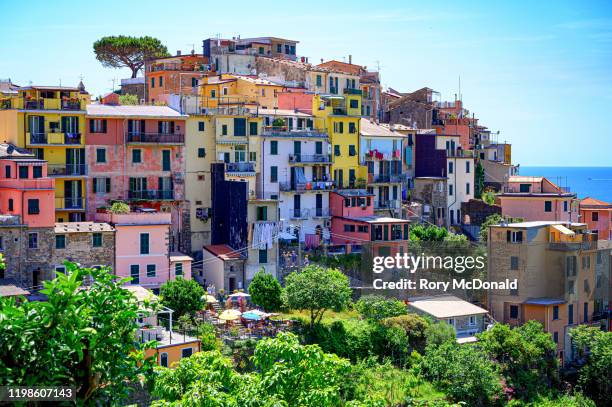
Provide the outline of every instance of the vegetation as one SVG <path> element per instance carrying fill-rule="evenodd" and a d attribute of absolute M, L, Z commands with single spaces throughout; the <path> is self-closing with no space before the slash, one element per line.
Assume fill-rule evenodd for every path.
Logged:
<path fill-rule="evenodd" d="M 5 258 L 4 260 L 4 256 L 1 252 L 0 254 L 0 270 L 4 270 L 6 267 Z"/>
<path fill-rule="evenodd" d="M 394 298 L 389 298 L 379 295 L 365 295 L 358 300 L 355 307 L 364 318 L 378 321 L 386 318 L 399 316 L 407 313 L 406 307 L 404 303 Z"/>
<path fill-rule="evenodd" d="M 583 326 L 579 326 L 570 331 L 571 338 L 585 363 L 582 367 L 579 372 L 578 384 L 586 394 L 598 403 L 598 405 L 612 405 L 612 332 L 604 332 L 595 327 Z"/>
<path fill-rule="evenodd" d="M 474 181 L 475 184 L 474 188 L 474 192 L 475 196 L 481 196 L 484 190 L 485 178 L 485 171 L 480 160 L 479 160 L 475 168 Z"/>
<path fill-rule="evenodd" d="M 317 265 L 310 265 L 303 268 L 301 272 L 294 272 L 288 275 L 286 279 L 286 288 L 287 301 L 290 308 L 301 310 L 308 310 L 310 314 L 310 328 L 312 329 L 316 323 L 320 322 L 326 310 L 331 309 L 339 311 L 345 308 L 350 301 L 352 292 L 349 286 L 349 280 L 344 274 L 337 270 L 333 269 L 326 269 Z"/>
<path fill-rule="evenodd" d="M 186 314 L 191 316 L 197 311 L 202 310 L 205 304 L 203 298 L 206 293 L 202 287 L 194 280 L 186 280 L 182 278 L 178 278 L 175 280 L 169 280 L 160 287 L 160 295 L 162 299 L 162 304 L 166 306 L 174 311 L 173 315 L 177 319 Z"/>
<path fill-rule="evenodd" d="M 481 197 L 482 201 L 488 204 L 489 205 L 494 205 L 495 203 L 495 193 L 491 190 L 486 190 L 482 192 Z"/>
<path fill-rule="evenodd" d="M 130 213 L 130 209 L 129 205 L 123 202 L 119 201 L 114 201 L 116 202 L 113 202 L 109 210 L 110 213 L 115 214 L 125 214 Z"/>
<path fill-rule="evenodd" d="M 67 274 L 57 273 L 57 279 L 45 282 L 42 292 L 49 298 L 44 302 L 29 302 L 25 300 L 20 304 L 13 298 L 0 298 L 0 385 L 76 386 L 77 398 L 84 404 L 113 404 L 129 392 L 129 382 L 144 381 L 152 371 L 152 361 L 144 358 L 145 347 L 135 344 L 136 321 L 138 317 L 138 305 L 131 293 L 120 287 L 126 280 L 115 280 L 108 268 L 96 269 L 79 268 L 73 263 L 65 262 Z M 81 286 L 84 276 L 91 275 L 95 282 L 85 289 Z"/>
<path fill-rule="evenodd" d="M 417 242 L 443 242 L 458 243 L 467 242 L 467 236 L 460 234 L 455 234 L 450 232 L 445 228 L 432 225 L 427 226 L 421 225 L 416 225 L 410 228 L 410 241 Z"/>
<path fill-rule="evenodd" d="M 139 104 L 139 100 L 137 95 L 127 94 L 123 95 L 119 95 L 119 103 L 122 105 L 137 105 Z"/>
<path fill-rule="evenodd" d="M 454 341 L 456 336 L 455 329 L 449 324 L 445 322 L 439 322 L 434 324 L 429 325 L 425 330 L 425 334 L 426 340 L 427 345 L 431 347 L 436 347 L 441 345 L 444 343 Z"/>
<path fill-rule="evenodd" d="M 282 287 L 276 278 L 262 269 L 256 273 L 252 281 L 249 286 L 249 293 L 251 296 L 251 301 L 255 304 L 261 306 L 266 311 L 270 312 L 279 310 L 283 304 L 282 297 Z"/>
<path fill-rule="evenodd" d="M 132 78 L 136 77 L 139 70 L 143 69 L 145 60 L 170 56 L 166 47 L 158 39 L 147 36 L 141 37 L 137 37 L 120 35 L 118 36 L 110 36 L 104 37 L 96 41 L 93 45 L 94 52 L 97 60 L 101 62 L 104 67 L 121 68 L 129 68 L 132 72 Z"/>
<path fill-rule="evenodd" d="M 481 243 L 486 243 L 488 240 L 488 232 L 490 226 L 500 224 L 503 220 L 509 223 L 521 222 L 525 220 L 522 218 L 517 218 L 503 217 L 498 214 L 492 214 L 494 215 L 489 215 L 481 225 L 480 230 L 479 239 Z"/>

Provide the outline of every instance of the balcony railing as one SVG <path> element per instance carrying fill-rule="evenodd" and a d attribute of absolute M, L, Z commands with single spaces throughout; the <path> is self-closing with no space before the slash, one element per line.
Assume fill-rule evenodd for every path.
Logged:
<path fill-rule="evenodd" d="M 377 209 L 399 209 L 400 205 L 398 200 L 384 200 L 380 201 L 375 201 L 374 204 L 374 208 Z"/>
<path fill-rule="evenodd" d="M 395 175 L 380 174 L 376 175 L 371 176 L 371 182 L 374 183 L 399 183 L 403 180 L 402 179 L 401 175 Z"/>
<path fill-rule="evenodd" d="M 331 154 L 315 154 L 311 155 L 301 154 L 290 154 L 289 157 L 289 163 L 312 163 L 331 164 Z"/>
<path fill-rule="evenodd" d="M 87 174 L 87 164 L 48 164 L 48 176 L 79 176 Z"/>
<path fill-rule="evenodd" d="M 84 199 L 81 197 L 55 197 L 55 203 L 56 209 L 84 209 Z"/>
<path fill-rule="evenodd" d="M 597 247 L 597 241 L 587 241 L 585 242 L 553 242 L 549 243 L 548 247 L 550 250 L 561 251 L 566 251 L 589 250 L 595 250 Z"/>
<path fill-rule="evenodd" d="M 226 173 L 232 173 L 230 172 L 237 173 L 235 172 L 246 173 L 254 173 L 255 171 L 255 163 L 251 162 L 237 162 L 233 163 L 226 163 Z"/>
<path fill-rule="evenodd" d="M 295 129 L 291 129 L 286 126 L 264 126 L 262 130 L 262 136 L 287 137 L 307 137 L 326 138 L 329 136 L 324 129 L 301 128 Z"/>
<path fill-rule="evenodd" d="M 295 208 L 291 210 L 291 219 L 300 219 L 317 218 L 317 217 L 321 218 L 330 217 L 330 212 L 329 208 Z"/>
<path fill-rule="evenodd" d="M 362 95 L 362 90 L 358 89 L 349 88 L 345 88 L 344 90 L 344 94 L 355 95 Z"/>
<path fill-rule="evenodd" d="M 128 193 L 128 198 L 134 200 L 174 200 L 174 190 L 129 190 Z"/>
<path fill-rule="evenodd" d="M 13 106 L 13 108 L 22 108 L 28 110 L 61 110 L 74 111 L 85 110 L 85 103 L 81 101 L 75 100 L 49 99 L 42 98 L 38 99 L 24 100 L 18 101 Z"/>
<path fill-rule="evenodd" d="M 82 144 L 82 138 L 80 133 L 63 133 L 59 132 L 55 133 L 28 133 L 29 140 L 28 144 L 33 145 L 39 144 L 74 145 L 78 145 Z"/>
<path fill-rule="evenodd" d="M 159 143 L 180 144 L 184 143 L 184 135 L 182 134 L 151 133 L 127 133 L 127 141 L 131 143 Z"/>
<path fill-rule="evenodd" d="M 334 189 L 334 183 L 331 181 L 310 181 L 305 183 L 289 182 L 280 182 L 279 187 L 280 191 L 286 192 L 290 192 L 292 191 L 296 192 L 313 191 L 330 191 Z"/>

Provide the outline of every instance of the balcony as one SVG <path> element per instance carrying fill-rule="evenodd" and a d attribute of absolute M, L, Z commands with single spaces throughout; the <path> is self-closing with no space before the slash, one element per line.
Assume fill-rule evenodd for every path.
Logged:
<path fill-rule="evenodd" d="M 29 145 L 82 145 L 82 137 L 80 133 L 63 133 L 59 132 L 55 133 L 53 132 L 51 133 L 26 133 L 26 144 Z"/>
<path fill-rule="evenodd" d="M 398 183 L 402 182 L 402 176 L 396 174 L 392 175 L 388 174 L 379 174 L 375 175 L 369 174 L 369 182 L 374 184 L 379 183 Z"/>
<path fill-rule="evenodd" d="M 84 199 L 81 197 L 55 197 L 55 204 L 56 210 L 80 210 L 84 209 Z"/>
<path fill-rule="evenodd" d="M 331 216 L 329 208 L 293 208 L 291 211 L 291 219 L 300 219 L 321 218 L 327 218 Z"/>
<path fill-rule="evenodd" d="M 252 175 L 255 175 L 255 162 L 236 162 L 234 163 L 226 163 L 226 174 L 233 173 L 239 173 L 243 174 L 248 173 L 252 173 Z M 251 174 L 246 174 L 249 175 Z"/>
<path fill-rule="evenodd" d="M 548 246 L 549 250 L 560 251 L 568 251 L 589 250 L 593 250 L 597 249 L 597 245 L 598 245 L 597 241 L 586 241 L 582 242 L 550 242 Z"/>
<path fill-rule="evenodd" d="M 80 100 L 68 100 L 58 99 L 40 98 L 38 99 L 28 99 L 30 100 L 16 99 L 12 105 L 12 108 L 31 110 L 53 110 L 76 111 L 81 111 L 85 110 L 85 102 Z"/>
<path fill-rule="evenodd" d="M 289 162 L 293 164 L 305 163 L 312 164 L 331 164 L 331 154 L 315 154 L 311 155 L 301 154 L 290 154 L 289 157 Z"/>
<path fill-rule="evenodd" d="M 334 189 L 334 185 L 332 181 L 311 181 L 306 183 L 288 182 L 280 182 L 279 187 L 280 191 L 287 192 L 304 192 L 311 191 L 315 192 L 320 191 L 331 191 Z"/>
<path fill-rule="evenodd" d="M 174 200 L 174 190 L 129 190 L 128 193 L 128 199 L 133 200 Z"/>
<path fill-rule="evenodd" d="M 400 204 L 399 200 L 383 200 L 379 201 L 375 201 L 374 204 L 374 209 L 380 210 L 394 209 L 398 209 L 400 208 Z"/>
<path fill-rule="evenodd" d="M 328 138 L 328 135 L 324 129 L 301 128 L 295 129 L 290 129 L 286 126 L 264 126 L 262 130 L 262 136 L 283 137 L 297 137 L 304 138 L 302 137 L 319 138 Z"/>
<path fill-rule="evenodd" d="M 87 164 L 49 164 L 47 168 L 48 168 L 48 176 L 52 177 L 57 176 L 61 177 L 64 176 L 80 176 L 87 175 Z"/>
<path fill-rule="evenodd" d="M 358 89 L 346 88 L 344 90 L 344 94 L 347 95 L 362 95 L 362 90 Z"/>
<path fill-rule="evenodd" d="M 127 133 L 127 143 L 151 143 L 158 144 L 156 143 L 165 144 L 184 144 L 184 135 L 182 134 L 151 133 Z"/>

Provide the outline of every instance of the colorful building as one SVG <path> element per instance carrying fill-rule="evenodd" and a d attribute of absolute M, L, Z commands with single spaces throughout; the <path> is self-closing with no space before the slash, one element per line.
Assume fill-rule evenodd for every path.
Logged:
<path fill-rule="evenodd" d="M 87 167 L 85 152 L 85 107 L 90 97 L 81 83 L 78 87 L 28 86 L 17 88 L 16 94 L 0 97 L 0 138 L 33 152 L 37 158 L 48 161 L 48 176 L 55 178 L 55 215 L 58 222 L 85 220 L 86 200 L 87 193 L 86 186 Z"/>
<path fill-rule="evenodd" d="M 167 103 L 170 94 L 197 94 L 199 83 L 202 77 L 210 73 L 209 58 L 202 55 L 193 53 L 182 55 L 179 50 L 178 55 L 150 60 L 145 62 L 145 70 L 146 100 L 150 103 Z"/>
<path fill-rule="evenodd" d="M 189 213 L 184 204 L 184 183 L 185 163 L 184 148 L 187 117 L 166 106 L 125 106 L 87 105 L 87 119 L 86 154 L 89 173 L 87 190 L 92 192 L 88 193 L 87 211 L 88 219 L 93 219 L 96 212 L 101 208 L 109 207 L 113 200 L 127 201 L 134 207 L 144 207 L 172 214 L 172 232 L 170 238 L 170 244 L 173 249 L 189 251 L 191 238 L 185 225 L 189 222 Z"/>
<path fill-rule="evenodd" d="M 270 109 L 278 107 L 277 99 L 277 94 L 283 90 L 283 86 L 275 83 L 268 80 L 255 77 L 233 74 L 222 74 L 215 76 L 210 76 L 203 78 L 200 87 L 199 95 L 202 101 L 202 109 L 215 109 L 220 107 L 237 105 L 253 107 L 260 107 L 264 109 Z"/>
<path fill-rule="evenodd" d="M 524 176 L 511 176 L 503 188 L 503 192 L 497 196 L 496 201 L 502 206 L 502 215 L 514 218 L 521 218 L 527 221 L 578 221 L 577 205 L 574 205 L 576 194 L 570 192 L 565 188 L 560 187 L 544 177 Z"/>
<path fill-rule="evenodd" d="M 580 211 L 580 220 L 587 224 L 589 230 L 597 234 L 599 240 L 612 240 L 612 204 L 588 197 L 580 201 L 579 207 Z"/>

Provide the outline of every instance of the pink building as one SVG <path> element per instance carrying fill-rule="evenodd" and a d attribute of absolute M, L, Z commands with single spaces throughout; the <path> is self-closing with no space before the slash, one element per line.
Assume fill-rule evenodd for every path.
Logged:
<path fill-rule="evenodd" d="M 97 221 L 110 223 L 116 229 L 115 240 L 115 273 L 120 277 L 132 277 L 131 284 L 136 284 L 155 290 L 166 281 L 180 277 L 191 280 L 191 258 L 183 254 L 169 251 L 169 238 L 171 223 L 171 214 L 167 213 L 156 212 L 152 211 L 134 212 L 126 214 L 99 213 L 95 216 Z"/>
<path fill-rule="evenodd" d="M 170 247 L 187 251 L 190 238 L 184 239 L 180 233 L 183 224 L 184 188 L 183 175 L 185 170 L 184 151 L 185 130 L 187 117 L 166 106 L 129 106 L 87 105 L 86 155 L 89 167 L 87 213 L 88 219 L 93 219 L 95 214 L 100 208 L 108 207 L 113 200 L 128 201 L 132 207 L 150 208 L 171 213 L 172 226 L 170 237 Z"/>
<path fill-rule="evenodd" d="M 330 210 L 332 217 L 331 232 L 333 244 L 345 246 L 347 252 L 354 250 L 364 244 L 370 244 L 377 249 L 378 255 L 392 255 L 399 250 L 401 243 L 409 241 L 409 220 L 374 215 L 374 194 L 370 194 L 365 190 L 353 190 L 330 191 Z"/>
<path fill-rule="evenodd" d="M 32 228 L 47 227 L 54 227 L 55 223 L 54 190 L 54 179 L 47 177 L 47 161 L 36 159 L 33 154 L 9 144 L 0 144 L 0 214 L 18 216 L 21 223 Z"/>
<path fill-rule="evenodd" d="M 597 233 L 599 240 L 612 240 L 612 204 L 592 198 L 588 197 L 580 201 L 580 221 L 588 225 L 588 229 L 596 233 Z"/>
<path fill-rule="evenodd" d="M 496 197 L 502 208 L 502 215 L 514 218 L 522 218 L 526 221 L 557 221 L 574 222 L 578 221 L 578 213 L 572 204 L 575 200 L 576 194 L 568 192 L 566 188 L 561 188 L 544 177 L 524 176 L 511 176 L 503 188 L 503 192 Z"/>

